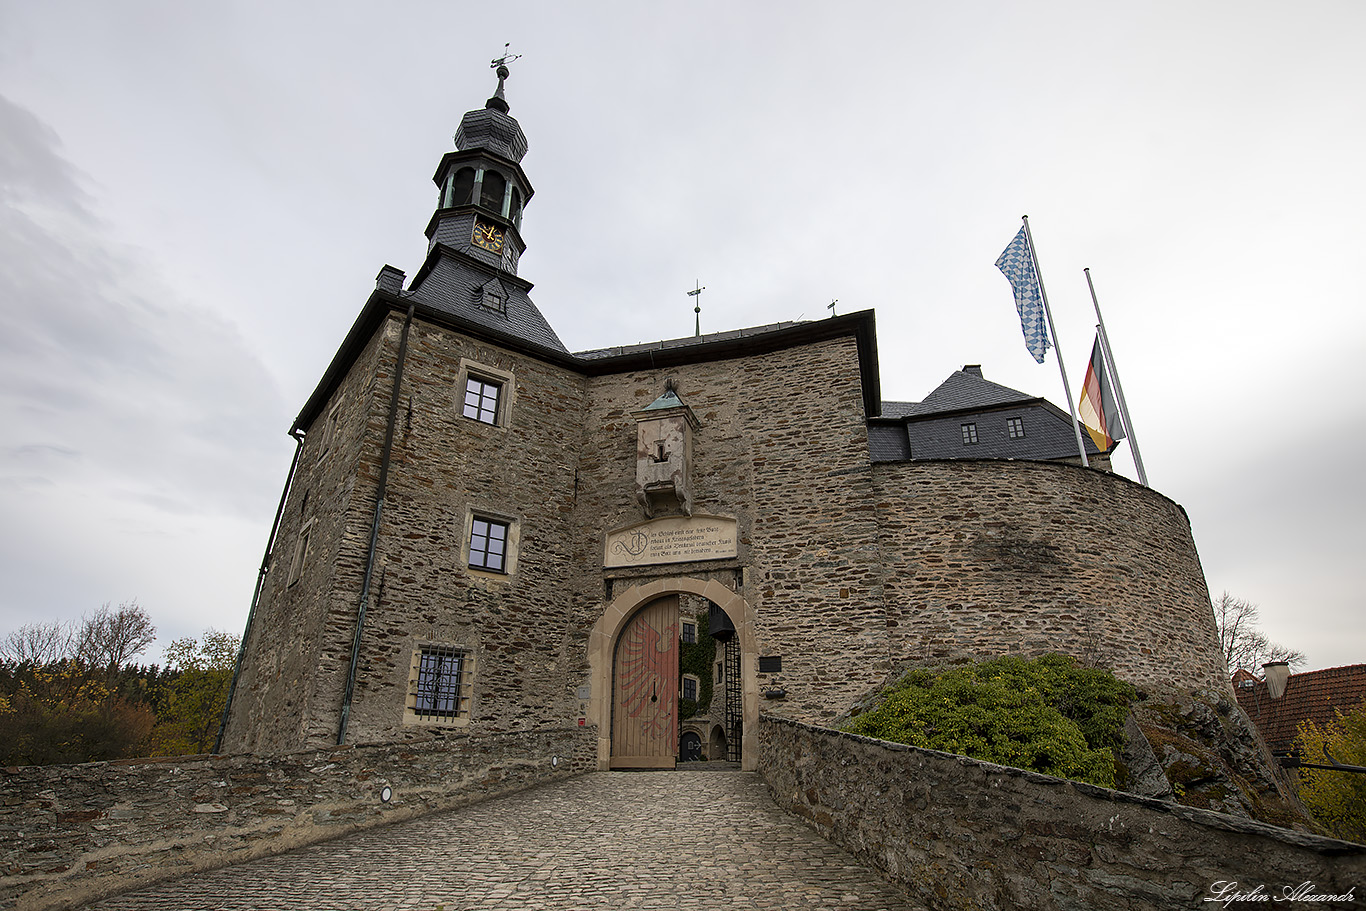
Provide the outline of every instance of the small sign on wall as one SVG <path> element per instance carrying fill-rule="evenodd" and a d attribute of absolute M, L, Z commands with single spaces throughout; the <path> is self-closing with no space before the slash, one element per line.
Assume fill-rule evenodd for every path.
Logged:
<path fill-rule="evenodd" d="M 606 533 L 603 566 L 610 568 L 732 558 L 737 556 L 737 524 L 736 519 L 716 516 L 663 517 Z"/>

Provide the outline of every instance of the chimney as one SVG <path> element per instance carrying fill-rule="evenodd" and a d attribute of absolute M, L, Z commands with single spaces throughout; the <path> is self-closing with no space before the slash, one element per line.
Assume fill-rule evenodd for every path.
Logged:
<path fill-rule="evenodd" d="M 380 271 L 376 279 L 376 289 L 385 292 L 396 295 L 401 292 L 405 276 L 404 271 L 386 264 Z"/>
<path fill-rule="evenodd" d="M 1262 666 L 1270 697 L 1277 700 L 1283 696 L 1287 685 L 1289 674 L 1288 663 L 1283 661 L 1267 662 Z"/>
<path fill-rule="evenodd" d="M 980 364 L 969 364 L 962 367 L 962 372 L 976 376 L 980 378 L 983 377 L 981 366 Z"/>

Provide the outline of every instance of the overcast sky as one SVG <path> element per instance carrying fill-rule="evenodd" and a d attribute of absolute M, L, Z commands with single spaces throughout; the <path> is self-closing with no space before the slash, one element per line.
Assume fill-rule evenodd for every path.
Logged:
<path fill-rule="evenodd" d="M 884 399 L 919 400 L 962 364 L 982 363 L 986 378 L 1066 404 L 1053 355 L 1040 367 L 1025 350 L 1009 286 L 992 264 L 1029 214 L 1073 390 L 1083 377 L 1096 323 L 1082 270 L 1092 268 L 1151 484 L 1188 510 L 1210 588 L 1259 603 L 1266 631 L 1319 668 L 1366 661 L 1360 454 L 1366 437 L 1364 268 L 1366 4 L 1349 2 L 604 3 L 240 2 L 0 0 L 0 574 L 0 631 L 137 598 L 161 630 L 157 648 L 210 626 L 240 633 L 294 443 L 285 434 L 386 264 L 416 272 L 437 193 L 429 180 L 464 111 L 481 106 L 496 84 L 488 62 L 513 43 L 508 99 L 532 146 L 523 164 L 537 192 L 525 215 L 521 275 L 537 284 L 532 296 L 571 351 L 692 334 L 691 288 L 700 280 L 704 332 L 789 320 L 875 308 Z M 1135 477 L 1126 442 L 1115 467 Z"/>

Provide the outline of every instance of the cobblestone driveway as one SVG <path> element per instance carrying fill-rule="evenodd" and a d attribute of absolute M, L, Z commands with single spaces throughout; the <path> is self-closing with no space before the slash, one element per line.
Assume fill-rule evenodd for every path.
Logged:
<path fill-rule="evenodd" d="M 905 894 L 776 808 L 758 774 L 734 771 L 595 773 L 465 808 L 133 892 L 88 907 L 102 911 L 257 909 L 464 911 L 468 909 L 688 909 L 914 911 Z"/>

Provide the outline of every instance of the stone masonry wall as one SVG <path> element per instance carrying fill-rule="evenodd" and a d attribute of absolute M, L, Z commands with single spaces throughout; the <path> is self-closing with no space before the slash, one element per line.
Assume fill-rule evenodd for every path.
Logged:
<path fill-rule="evenodd" d="M 589 378 L 574 528 L 575 611 L 571 629 L 582 682 L 587 684 L 586 635 L 602 612 L 606 592 L 602 562 L 602 533 L 646 518 L 634 495 L 637 448 L 636 422 L 630 415 L 661 395 L 669 378 L 702 425 L 693 435 L 691 487 L 694 513 L 734 516 L 738 523 L 738 559 L 632 569 L 630 583 L 675 576 L 707 578 L 730 569 L 754 615 L 759 654 L 782 657 L 788 710 L 813 719 L 831 717 L 884 677 L 889 669 L 875 521 L 857 349 L 852 337 L 813 343 L 753 356 Z M 614 595 L 622 591 L 624 579 L 611 584 Z"/>
<path fill-rule="evenodd" d="M 263 757 L 224 755 L 0 769 L 0 907 L 34 911 L 68 907 L 159 880 L 281 852 L 362 829 L 404 820 L 588 771 L 597 766 L 592 729 L 573 728 L 513 734 L 455 735 L 418 742 L 330 748 Z M 380 790 L 392 787 L 392 801 L 383 803 Z"/>
<path fill-rule="evenodd" d="M 805 819 L 819 833 L 876 866 L 933 911 L 1009 911 L 1026 908 L 1042 911 L 1139 910 L 1205 907 L 1222 882 L 1250 894 L 1261 885 L 1267 904 L 1307 882 L 1318 895 L 1352 895 L 1355 900 L 1321 907 L 1356 906 L 1366 885 L 1366 846 L 1296 833 L 1272 826 L 938 752 L 876 741 L 765 716 L 761 721 L 759 767 L 779 805 Z"/>
<path fill-rule="evenodd" d="M 351 719 L 352 736 L 360 742 L 414 733 L 402 720 L 412 654 L 423 643 L 449 644 L 467 650 L 474 658 L 474 688 L 468 728 L 472 731 L 503 731 L 572 724 L 578 714 L 568 670 L 567 640 L 574 531 L 570 523 L 576 495 L 580 419 L 585 380 L 583 375 L 419 321 L 410 336 L 374 584 L 382 588 L 366 621 Z M 468 523 L 472 514 L 512 522 L 511 571 L 503 574 L 473 571 L 467 564 Z M 462 362 L 512 375 L 503 391 L 506 419 L 493 426 L 463 416 Z"/>
<path fill-rule="evenodd" d="M 228 752 L 278 752 L 302 748 L 310 741 L 319 746 L 335 742 L 339 709 L 338 654 L 343 648 L 348 662 L 351 636 L 346 627 L 347 617 L 354 618 L 378 479 L 377 465 L 402 320 L 391 317 L 370 341 L 313 426 L 309 426 L 271 557 L 270 567 L 247 639 L 244 661 L 223 743 Z M 288 583 L 298 540 L 306 524 L 310 529 L 309 545 L 298 582 Z M 330 432 L 324 429 L 335 408 L 336 421 Z"/>
<path fill-rule="evenodd" d="M 874 467 L 890 637 L 898 660 L 977 658 L 1013 653 L 1029 656 L 1057 650 L 1112 669 L 1117 676 L 1153 691 L 1203 688 L 1232 692 L 1220 653 L 1207 587 L 1185 514 L 1179 506 L 1155 491 L 1113 474 L 1055 463 L 1004 461 L 946 461 L 879 464 Z"/>

